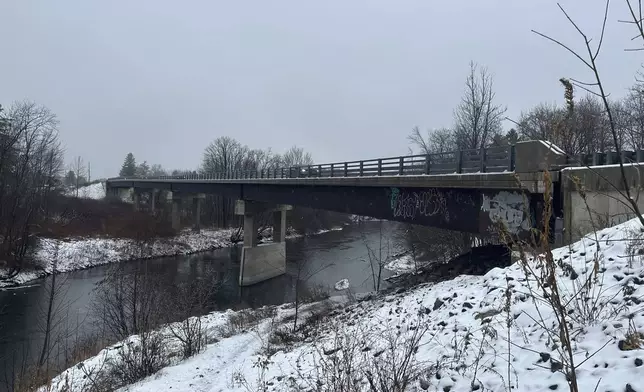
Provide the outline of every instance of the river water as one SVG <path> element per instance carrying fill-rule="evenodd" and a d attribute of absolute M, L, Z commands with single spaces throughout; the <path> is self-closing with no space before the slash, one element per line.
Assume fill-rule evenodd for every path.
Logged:
<path fill-rule="evenodd" d="M 294 301 L 296 276 L 300 276 L 300 290 L 323 288 L 333 296 L 335 283 L 343 279 L 349 279 L 351 290 L 355 293 L 374 291 L 374 283 L 366 243 L 377 253 L 380 245 L 384 248 L 383 255 L 392 251 L 392 233 L 397 230 L 397 224 L 392 222 L 368 222 L 358 225 L 346 226 L 342 231 L 333 231 L 310 237 L 287 240 L 287 274 L 246 288 L 238 287 L 239 261 L 239 248 L 232 247 L 188 256 L 182 256 L 121 263 L 120 267 L 132 273 L 143 266 L 163 279 L 164 284 L 175 285 L 181 281 L 200 279 L 205 273 L 215 271 L 221 278 L 222 286 L 216 293 L 211 308 L 221 310 L 229 308 L 237 309 L 289 302 Z M 43 331 L 52 277 L 48 277 L 35 282 L 28 286 L 0 292 L 0 368 L 3 372 L 0 376 L 0 391 L 7 387 L 3 385 L 20 366 L 33 364 L 38 358 L 43 342 Z M 91 309 L 97 286 L 108 274 L 113 266 L 103 266 L 56 276 L 59 286 L 54 304 L 54 335 L 63 337 L 69 341 L 77 341 L 78 337 L 90 334 L 97 327 L 92 318 Z M 383 278 L 390 276 L 391 272 L 383 270 Z"/>

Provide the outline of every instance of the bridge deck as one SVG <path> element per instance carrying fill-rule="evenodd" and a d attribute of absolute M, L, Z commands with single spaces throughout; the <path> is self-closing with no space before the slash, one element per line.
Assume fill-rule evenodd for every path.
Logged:
<path fill-rule="evenodd" d="M 420 188 L 450 188 L 526 190 L 535 193 L 543 192 L 543 173 L 525 173 L 501 172 L 499 173 L 480 173 L 428 175 L 382 176 L 360 177 L 322 177 L 282 178 L 222 179 L 216 179 L 204 178 L 199 176 L 179 178 L 117 178 L 108 180 L 108 186 L 116 188 L 128 188 L 135 187 L 146 188 L 171 189 L 173 184 L 231 184 L 239 184 L 299 186 L 338 186 L 361 187 L 397 187 Z"/>

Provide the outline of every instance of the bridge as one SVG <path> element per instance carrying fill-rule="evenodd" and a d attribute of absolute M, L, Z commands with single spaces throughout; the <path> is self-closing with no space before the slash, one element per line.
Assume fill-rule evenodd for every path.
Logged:
<path fill-rule="evenodd" d="M 286 211 L 292 206 L 300 206 L 448 229 L 482 235 L 497 235 L 500 224 L 511 234 L 521 237 L 540 225 L 546 185 L 553 189 L 553 206 L 557 219 L 552 219 L 553 230 L 560 235 L 565 231 L 571 233 L 575 223 L 572 179 L 562 180 L 562 172 L 575 165 L 557 146 L 541 141 L 527 141 L 508 146 L 494 147 L 478 150 L 466 150 L 424 155 L 415 155 L 346 162 L 187 176 L 169 176 L 138 178 L 110 178 L 106 183 L 108 194 L 116 194 L 125 189 L 133 189 L 134 209 L 138 208 L 142 193 L 149 193 L 153 210 L 158 191 L 170 191 L 172 200 L 172 223 L 174 228 L 180 228 L 180 206 L 186 200 L 192 200 L 195 227 L 199 228 L 201 202 L 206 194 L 216 194 L 237 200 L 235 213 L 244 216 L 244 239 L 239 284 L 248 285 L 285 273 L 285 250 Z M 258 215 L 272 213 L 274 232 L 274 243 L 258 245 L 255 235 Z M 609 154 L 578 157 L 576 167 L 590 160 L 592 164 L 610 164 L 615 159 Z M 551 171 L 552 184 L 544 183 L 544 171 Z M 632 154 L 633 160 L 644 161 L 644 151 Z M 609 174 L 609 178 L 615 178 L 616 173 Z"/>

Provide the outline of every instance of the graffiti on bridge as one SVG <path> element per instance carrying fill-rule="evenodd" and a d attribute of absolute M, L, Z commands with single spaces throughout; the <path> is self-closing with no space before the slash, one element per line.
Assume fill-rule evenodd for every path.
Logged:
<path fill-rule="evenodd" d="M 413 220 L 419 217 L 430 217 L 442 214 L 445 220 L 449 222 L 449 212 L 447 206 L 447 194 L 436 189 L 430 189 L 408 192 L 401 192 L 399 188 L 391 188 L 391 195 L 390 204 L 392 212 L 394 218 L 402 218 L 408 220 Z"/>

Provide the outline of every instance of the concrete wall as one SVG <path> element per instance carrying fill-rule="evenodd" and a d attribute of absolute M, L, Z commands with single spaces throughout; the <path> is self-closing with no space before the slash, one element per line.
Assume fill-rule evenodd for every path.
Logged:
<path fill-rule="evenodd" d="M 264 244 L 253 247 L 244 246 L 242 250 L 240 271 L 239 284 L 242 286 L 248 286 L 286 273 L 286 247 L 285 242 L 274 243 Z"/>
<path fill-rule="evenodd" d="M 561 188 L 564 213 L 564 240 L 569 243 L 577 240 L 583 236 L 593 231 L 593 227 L 597 229 L 601 229 L 621 223 L 633 218 L 635 215 L 629 203 L 623 194 L 626 188 L 622 180 L 619 165 L 569 168 L 561 170 Z M 642 187 L 644 183 L 644 168 L 638 164 L 624 165 L 628 186 L 634 199 L 638 201 L 639 208 L 644 212 L 644 195 Z"/>

